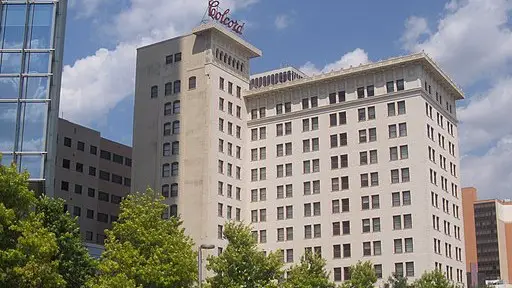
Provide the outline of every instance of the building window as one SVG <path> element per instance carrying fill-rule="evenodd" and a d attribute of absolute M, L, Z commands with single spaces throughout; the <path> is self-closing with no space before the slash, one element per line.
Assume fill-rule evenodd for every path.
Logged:
<path fill-rule="evenodd" d="M 236 88 L 236 96 L 237 98 L 241 98 L 241 88 L 242 87 L 238 86 Z"/>
<path fill-rule="evenodd" d="M 174 162 L 173 164 L 172 162 L 171 169 L 171 176 L 178 176 L 179 172 L 179 166 L 178 162 Z"/>
<path fill-rule="evenodd" d="M 171 154 L 171 144 L 169 143 L 164 143 L 163 146 L 163 156 L 170 156 Z"/>
<path fill-rule="evenodd" d="M 219 88 L 220 90 L 224 90 L 224 78 L 220 77 L 219 80 Z"/>
<path fill-rule="evenodd" d="M 106 181 L 110 181 L 110 173 L 102 170 L 100 170 L 99 174 L 99 178 L 102 180 Z"/>
<path fill-rule="evenodd" d="M 176 114 L 180 114 L 180 102 L 181 101 L 177 100 L 173 102 L 173 113 Z"/>
<path fill-rule="evenodd" d="M 85 147 L 85 143 L 80 141 L 78 141 L 77 144 L 77 150 L 82 151 L 84 151 Z"/>
<path fill-rule="evenodd" d="M 97 155 L 97 147 L 93 145 L 90 145 L 90 154 L 95 155 Z"/>
<path fill-rule="evenodd" d="M 116 204 L 120 204 L 122 200 L 122 197 L 112 194 L 111 197 L 111 203 Z"/>
<path fill-rule="evenodd" d="M 233 93 L 233 83 L 228 81 L 228 93 L 232 95 Z"/>
<path fill-rule="evenodd" d="M 164 198 L 168 198 L 169 196 L 170 190 L 170 186 L 167 184 L 163 185 L 162 184 L 162 188 L 161 193 Z"/>
<path fill-rule="evenodd" d="M 368 97 L 376 95 L 374 93 L 374 85 L 370 85 L 368 86 L 367 87 L 367 95 Z"/>
<path fill-rule="evenodd" d="M 396 81 L 397 89 L 397 91 L 401 91 L 404 90 L 404 79 L 400 79 Z"/>
<path fill-rule="evenodd" d="M 89 219 L 94 219 L 94 210 L 87 209 L 86 213 L 86 217 Z"/>
<path fill-rule="evenodd" d="M 74 192 L 77 194 L 82 194 L 82 186 L 78 184 L 75 184 L 75 188 Z"/>
<path fill-rule="evenodd" d="M 391 93 L 394 92 L 394 81 L 388 81 L 386 84 L 387 93 Z"/>
<path fill-rule="evenodd" d="M 177 81 L 174 81 L 173 93 L 176 94 L 181 92 L 181 81 L 179 80 L 175 80 Z"/>
<path fill-rule="evenodd" d="M 176 62 L 180 62 L 182 59 L 182 53 L 180 52 L 175 54 L 174 55 L 174 60 L 175 64 Z"/>
<path fill-rule="evenodd" d="M 180 134 L 180 121 L 177 120 L 172 123 L 172 134 Z"/>
<path fill-rule="evenodd" d="M 158 96 L 158 86 L 154 85 L 156 86 L 152 86 L 151 89 L 151 98 L 157 98 Z"/>
<path fill-rule="evenodd" d="M 172 103 L 166 103 L 164 106 L 164 116 L 167 116 L 172 114 Z"/>
<path fill-rule="evenodd" d="M 109 202 L 109 194 L 101 191 L 99 191 L 98 194 L 98 200 L 105 202 Z"/>
<path fill-rule="evenodd" d="M 197 77 L 193 76 L 189 78 L 189 90 L 197 89 L 196 88 L 196 78 Z"/>
<path fill-rule="evenodd" d="M 165 84 L 164 95 L 167 96 L 171 95 L 172 93 L 172 82 L 168 82 L 166 83 Z"/>
<path fill-rule="evenodd" d="M 357 95 L 358 99 L 361 99 L 365 97 L 365 94 L 364 87 L 361 87 L 357 88 Z"/>
<path fill-rule="evenodd" d="M 109 152 L 104 150 L 100 150 L 100 158 L 102 159 L 109 160 L 110 162 L 111 158 L 111 153 Z"/>
<path fill-rule="evenodd" d="M 70 169 L 70 160 L 68 159 L 63 159 L 62 163 L 62 167 L 66 169 Z"/>
<path fill-rule="evenodd" d="M 93 188 L 88 188 L 88 196 L 94 198 L 95 196 L 95 189 Z"/>
<path fill-rule="evenodd" d="M 170 177 L 170 164 L 166 164 L 168 163 L 164 164 L 163 163 L 162 170 L 162 177 L 167 178 L 165 177 Z"/>
<path fill-rule="evenodd" d="M 173 55 L 167 55 L 165 60 L 166 65 L 172 64 L 173 62 Z"/>

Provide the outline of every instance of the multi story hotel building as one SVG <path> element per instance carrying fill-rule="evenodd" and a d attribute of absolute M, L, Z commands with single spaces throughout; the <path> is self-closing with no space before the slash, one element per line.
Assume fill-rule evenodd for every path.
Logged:
<path fill-rule="evenodd" d="M 458 141 L 455 102 L 463 98 L 463 94 L 429 57 L 422 53 L 378 62 L 311 77 L 287 68 L 250 77 L 250 59 L 261 55 L 261 51 L 234 34 L 213 23 L 198 26 L 190 34 L 140 48 L 137 58 L 132 180 L 134 190 L 142 190 L 149 186 L 161 192 L 169 206 L 168 215 L 181 215 L 187 232 L 197 244 L 215 244 L 220 254 L 227 243 L 223 238 L 223 225 L 229 220 L 251 222 L 254 236 L 265 251 L 281 249 L 285 263 L 296 263 L 307 248 L 323 255 L 334 282 L 349 278 L 348 267 L 360 260 L 372 260 L 380 279 L 386 279 L 395 271 L 413 280 L 427 270 L 440 269 L 456 283 L 466 283 L 460 191 Z"/>
<path fill-rule="evenodd" d="M 508 287 L 512 287 L 512 201 L 508 200 L 477 200 L 477 191 L 474 187 L 462 188 L 462 194 L 465 236 L 466 258 L 466 267 L 468 274 L 468 287 L 475 287 L 483 286 L 494 281 L 501 280 L 499 283 Z"/>
<path fill-rule="evenodd" d="M 81 229 L 82 237 L 88 248 L 92 251 L 98 245 L 103 245 L 105 237 L 104 230 L 110 228 L 113 221 L 117 220 L 119 211 L 119 205 L 123 197 L 130 192 L 131 180 L 131 147 L 102 138 L 99 132 L 68 121 L 60 118 L 58 123 L 57 154 L 54 170 L 55 174 L 55 197 L 64 199 L 66 203 L 66 208 L 72 216 L 76 216 Z"/>
<path fill-rule="evenodd" d="M 16 162 L 19 171 L 29 171 L 31 188 L 38 192 L 53 195 L 54 175 L 54 167 L 56 148 L 54 144 L 57 131 L 57 122 L 58 116 L 66 15 L 67 0 L 37 0 L 33 1 L 1 0 L 0 5 L 0 151 L 2 157 L 1 164 Z"/>

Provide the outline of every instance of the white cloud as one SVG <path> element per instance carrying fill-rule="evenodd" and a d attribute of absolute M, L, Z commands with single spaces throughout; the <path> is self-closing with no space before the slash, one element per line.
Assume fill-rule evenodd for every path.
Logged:
<path fill-rule="evenodd" d="M 86 125 L 104 118 L 119 103 L 128 97 L 133 97 L 135 73 L 136 48 L 151 43 L 170 38 L 189 31 L 198 24 L 206 9 L 207 2 L 202 0 L 131 0 L 129 6 L 113 17 L 112 23 L 108 23 L 103 27 L 114 27 L 108 32 L 119 41 L 117 45 L 112 51 L 104 48 L 98 49 L 95 54 L 75 61 L 72 65 L 65 65 L 63 72 L 61 100 L 61 109 L 66 119 Z M 223 7 L 230 7 L 232 11 L 246 7 L 257 2 L 257 0 L 227 0 L 223 2 Z M 94 0 L 83 1 L 74 5 L 94 4 Z"/>
<path fill-rule="evenodd" d="M 512 6 L 512 1 L 504 0 L 469 0 L 463 2 L 453 1 L 448 3 L 444 17 L 439 21 L 436 32 L 431 34 L 425 19 L 414 17 L 409 18 L 406 22 L 406 29 L 402 37 L 402 44 L 405 49 L 412 52 L 418 52 L 423 50 L 431 56 L 438 62 L 462 85 L 468 85 L 479 79 L 491 79 L 501 74 L 512 61 L 512 35 L 508 21 Z M 423 41 L 419 38 L 426 34 L 430 35 Z"/>
<path fill-rule="evenodd" d="M 471 97 L 465 106 L 458 109 L 458 116 L 460 120 L 459 131 L 462 160 L 461 168 L 463 185 L 478 187 L 481 198 L 504 197 L 512 188 L 512 182 L 504 180 L 512 177 L 512 127 L 509 120 L 512 109 L 512 99 L 509 94 L 512 89 L 512 70 L 509 66 L 512 62 L 512 33 L 510 28 L 509 17 L 512 10 L 512 1 L 504 0 L 453 0 L 446 4 L 444 13 L 439 21 L 435 31 L 431 32 L 425 19 L 416 17 L 409 18 L 405 23 L 406 29 L 401 39 L 403 48 L 411 52 L 417 52 L 423 50 L 436 60 L 456 81 L 467 86 L 480 82 L 488 84 L 490 88 Z"/>
<path fill-rule="evenodd" d="M 358 66 L 361 64 L 365 64 L 370 62 L 367 53 L 363 50 L 359 48 L 354 50 L 343 55 L 338 61 L 325 65 L 322 69 L 318 69 L 312 62 L 308 62 L 298 69 L 310 76 L 325 73 L 342 69 L 348 68 L 352 66 Z"/>
<path fill-rule="evenodd" d="M 100 4 L 105 4 L 105 1 L 99 0 L 72 0 L 68 2 L 69 8 L 75 11 L 78 18 L 86 18 L 90 17 L 94 15 L 98 12 L 98 8 L 100 7 Z"/>
<path fill-rule="evenodd" d="M 286 28 L 290 25 L 292 20 L 290 16 L 290 15 L 285 14 L 281 14 L 277 16 L 276 15 L 275 23 L 274 21 L 275 26 L 278 30 L 282 30 Z"/>

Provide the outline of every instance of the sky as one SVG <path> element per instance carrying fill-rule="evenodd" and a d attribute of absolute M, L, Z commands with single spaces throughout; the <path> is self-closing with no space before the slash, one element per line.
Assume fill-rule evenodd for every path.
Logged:
<path fill-rule="evenodd" d="M 512 0 L 481 0 L 421 1 L 399 0 L 376 1 L 372 0 L 347 1 L 271 0 L 220 0 L 222 8 L 230 8 L 234 17 L 245 22 L 244 38 L 263 51 L 263 56 L 251 62 L 251 74 L 290 65 L 298 68 L 311 75 L 416 52 L 424 51 L 436 61 L 464 91 L 466 99 L 458 103 L 458 107 L 462 184 L 478 188 L 480 198 L 512 198 L 512 123 L 510 115 L 512 107 Z M 69 0 L 61 100 L 61 117 L 101 131 L 103 137 L 131 145 L 132 130 L 136 48 L 145 45 L 187 33 L 200 23 L 206 11 L 208 0 Z"/>

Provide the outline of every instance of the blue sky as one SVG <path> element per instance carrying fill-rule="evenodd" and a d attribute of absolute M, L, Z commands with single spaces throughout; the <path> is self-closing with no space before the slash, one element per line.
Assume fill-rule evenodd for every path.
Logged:
<path fill-rule="evenodd" d="M 370 61 L 374 61 L 424 50 L 463 88 L 467 99 L 459 104 L 462 170 L 463 184 L 477 186 L 482 197 L 512 198 L 512 168 L 512 126 L 509 121 L 509 113 L 512 109 L 512 41 L 511 24 L 512 0 L 481 0 L 421 1 L 399 0 L 378 1 L 370 0 L 348 1 L 262 0 L 221 0 L 221 7 L 233 9 L 236 18 L 246 21 L 244 38 L 263 51 L 263 57 L 253 60 L 251 70 L 255 73 L 287 65 L 303 68 L 309 73 L 317 73 Z M 207 0 L 70 0 L 65 52 L 65 64 L 61 105 L 63 117 L 101 131 L 104 137 L 130 145 L 132 133 L 134 74 L 136 47 L 186 33 L 199 24 L 207 6 Z"/>

